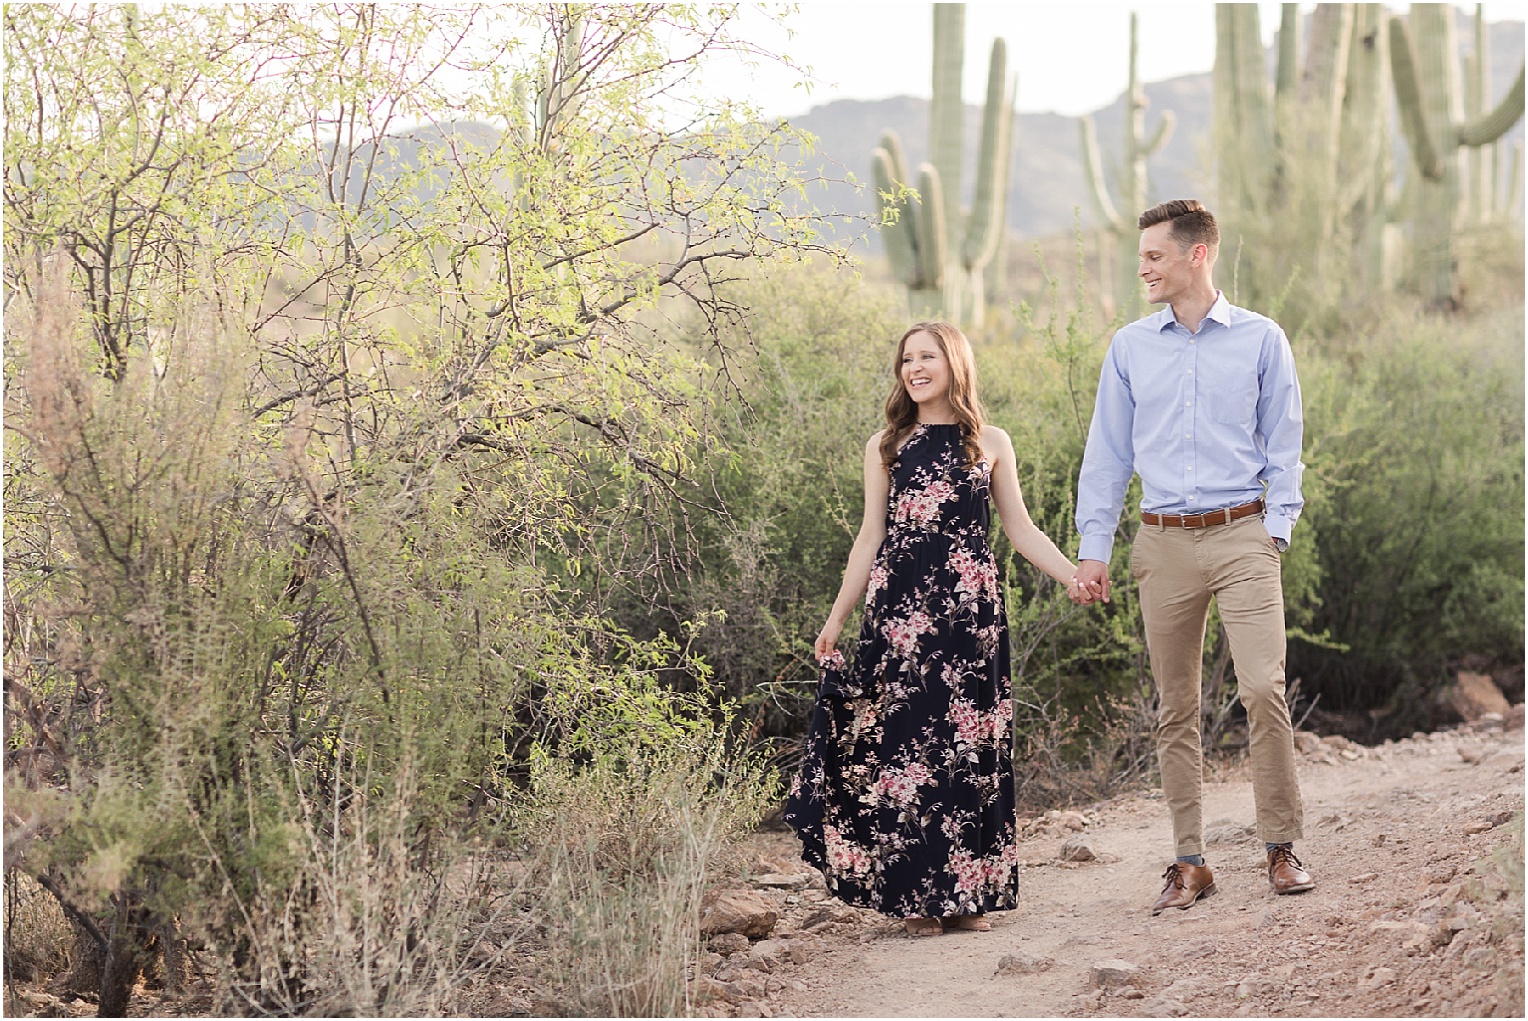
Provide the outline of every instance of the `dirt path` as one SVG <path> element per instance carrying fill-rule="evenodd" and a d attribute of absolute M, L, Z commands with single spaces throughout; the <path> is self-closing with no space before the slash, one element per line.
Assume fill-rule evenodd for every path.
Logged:
<path fill-rule="evenodd" d="M 1277 898 L 1267 890 L 1261 845 L 1252 833 L 1252 793 L 1244 771 L 1234 770 L 1206 784 L 1207 859 L 1215 870 L 1220 894 L 1185 911 L 1150 916 L 1171 841 L 1167 813 L 1157 793 L 1120 798 L 1080 813 L 1053 813 L 1026 826 L 1022 907 L 993 917 L 994 931 L 912 939 L 879 915 L 845 907 L 826 895 L 819 875 L 800 864 L 790 834 L 760 834 L 753 849 L 754 888 L 783 912 L 769 940 L 705 958 L 696 996 L 712 1016 L 1523 1016 L 1523 889 L 1521 823 L 1511 821 L 1524 804 L 1524 749 L 1520 707 L 1511 730 L 1497 722 L 1368 748 L 1302 734 L 1301 778 L 1308 836 L 1296 848 L 1319 883 L 1309 894 Z M 1058 852 L 1067 836 L 1082 836 L 1097 856 L 1089 862 L 1062 862 Z"/>

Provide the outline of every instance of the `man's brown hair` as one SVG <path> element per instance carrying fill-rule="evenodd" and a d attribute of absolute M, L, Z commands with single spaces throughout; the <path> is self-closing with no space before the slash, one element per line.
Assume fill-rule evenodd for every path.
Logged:
<path fill-rule="evenodd" d="M 1220 238 L 1217 223 L 1212 213 L 1197 199 L 1178 199 L 1164 202 L 1152 207 L 1141 214 L 1138 221 L 1140 231 L 1163 222 L 1172 222 L 1169 235 L 1182 246 L 1189 247 L 1204 243 L 1212 255 L 1217 251 Z"/>

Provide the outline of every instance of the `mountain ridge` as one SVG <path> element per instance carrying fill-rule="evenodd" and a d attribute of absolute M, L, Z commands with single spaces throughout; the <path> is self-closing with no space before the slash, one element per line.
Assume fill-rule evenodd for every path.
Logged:
<path fill-rule="evenodd" d="M 1071 230 L 1076 222 L 1087 231 L 1099 226 L 1079 145 L 1079 117 L 1048 112 L 1016 114 L 1006 222 L 1010 233 L 1029 239 Z M 841 213 L 869 215 L 874 211 L 868 184 L 871 153 L 888 127 L 899 133 L 911 168 L 927 159 L 928 99 L 904 95 L 875 100 L 836 100 L 813 108 L 804 115 L 780 119 L 816 137 L 817 151 L 805 161 L 830 178 L 851 175 L 860 187 L 834 180 L 820 197 L 822 207 Z M 1172 138 L 1148 162 L 1150 202 L 1177 197 L 1214 196 L 1207 166 L 1213 103 L 1212 74 L 1200 73 L 1145 84 L 1147 127 L 1152 131 L 1163 111 L 1173 111 L 1177 122 Z M 1491 103 L 1506 93 L 1524 59 L 1524 23 L 1514 21 L 1489 23 L 1492 62 Z M 1123 90 L 1112 103 L 1094 112 L 1106 180 L 1112 184 L 1118 175 L 1125 96 Z M 980 134 L 981 106 L 965 105 L 965 178 L 961 187 L 968 203 L 974 187 L 975 154 Z M 1398 125 L 1392 114 L 1395 163 L 1408 158 Z M 1524 141 L 1524 124 L 1521 119 L 1503 140 L 1508 144 Z M 1470 41 L 1461 25 L 1461 41 Z"/>

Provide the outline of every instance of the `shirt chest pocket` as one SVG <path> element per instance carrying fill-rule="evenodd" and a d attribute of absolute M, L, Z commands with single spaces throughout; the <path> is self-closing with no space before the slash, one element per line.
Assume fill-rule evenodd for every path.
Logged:
<path fill-rule="evenodd" d="M 1246 427 L 1253 423 L 1259 392 L 1256 382 L 1249 384 L 1211 384 L 1205 388 L 1202 398 L 1209 417 L 1219 423 Z"/>

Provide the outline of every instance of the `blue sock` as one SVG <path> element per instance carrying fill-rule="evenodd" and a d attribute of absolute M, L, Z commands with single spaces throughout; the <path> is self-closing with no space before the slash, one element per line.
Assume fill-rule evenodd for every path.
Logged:
<path fill-rule="evenodd" d="M 1191 865 L 1198 867 L 1203 867 L 1205 863 L 1203 856 L 1198 854 L 1186 856 L 1178 856 L 1176 860 L 1179 863 Z"/>
<path fill-rule="evenodd" d="M 1265 842 L 1265 853 L 1271 853 L 1275 848 L 1282 847 L 1290 849 L 1292 851 L 1293 846 L 1292 842 L 1275 843 L 1271 842 Z"/>

